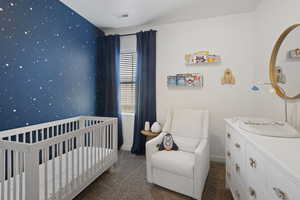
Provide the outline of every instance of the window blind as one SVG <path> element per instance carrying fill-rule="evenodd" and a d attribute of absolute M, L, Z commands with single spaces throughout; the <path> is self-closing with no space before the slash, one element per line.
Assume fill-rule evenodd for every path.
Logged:
<path fill-rule="evenodd" d="M 120 56 L 120 87 L 121 111 L 127 113 L 134 113 L 135 103 L 135 94 L 136 88 L 135 84 L 136 74 L 136 64 L 137 56 L 136 52 L 131 52 L 129 53 L 121 53 Z"/>

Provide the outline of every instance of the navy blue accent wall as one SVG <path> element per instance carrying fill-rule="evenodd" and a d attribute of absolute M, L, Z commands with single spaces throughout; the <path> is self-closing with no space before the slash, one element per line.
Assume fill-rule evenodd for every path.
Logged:
<path fill-rule="evenodd" d="M 0 130 L 8 129 L 71 117 L 83 114 L 86 115 L 95 115 L 96 96 L 95 94 L 96 88 L 97 46 L 97 38 L 103 35 L 102 31 L 98 29 L 66 6 L 57 0 L 0 0 Z"/>

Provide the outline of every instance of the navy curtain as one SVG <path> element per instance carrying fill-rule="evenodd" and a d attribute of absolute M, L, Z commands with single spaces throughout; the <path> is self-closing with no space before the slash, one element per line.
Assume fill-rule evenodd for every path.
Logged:
<path fill-rule="evenodd" d="M 136 86 L 136 103 L 135 110 L 134 133 L 133 144 L 131 152 L 138 155 L 145 155 L 145 145 L 146 139 L 144 135 L 140 134 L 140 131 L 144 129 L 144 125 L 145 121 L 149 121 L 152 123 L 156 121 L 156 31 L 151 30 L 151 31 L 137 33 L 137 63 Z"/>
<path fill-rule="evenodd" d="M 123 142 L 122 126 L 120 108 L 120 35 L 111 35 L 107 36 L 100 37 L 98 46 L 99 48 L 98 66 L 97 73 L 97 79 L 96 110 L 96 114 L 100 116 L 111 117 L 118 117 L 118 145 L 119 149 L 122 146 Z"/>

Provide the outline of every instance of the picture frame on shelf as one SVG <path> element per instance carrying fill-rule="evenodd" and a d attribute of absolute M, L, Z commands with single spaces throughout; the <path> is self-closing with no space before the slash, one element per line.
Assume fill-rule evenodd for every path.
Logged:
<path fill-rule="evenodd" d="M 199 73 L 188 73 L 184 74 L 180 74 L 172 75 L 167 77 L 167 84 L 168 88 L 203 88 L 203 75 L 202 75 Z"/>

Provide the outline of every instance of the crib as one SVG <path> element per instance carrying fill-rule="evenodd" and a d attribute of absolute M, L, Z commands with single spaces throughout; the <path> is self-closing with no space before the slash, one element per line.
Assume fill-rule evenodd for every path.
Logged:
<path fill-rule="evenodd" d="M 0 194 L 1 200 L 67 200 L 72 199 L 117 161 L 117 118 L 111 118 L 81 116 L 77 117 L 30 126 L 0 132 Z"/>

